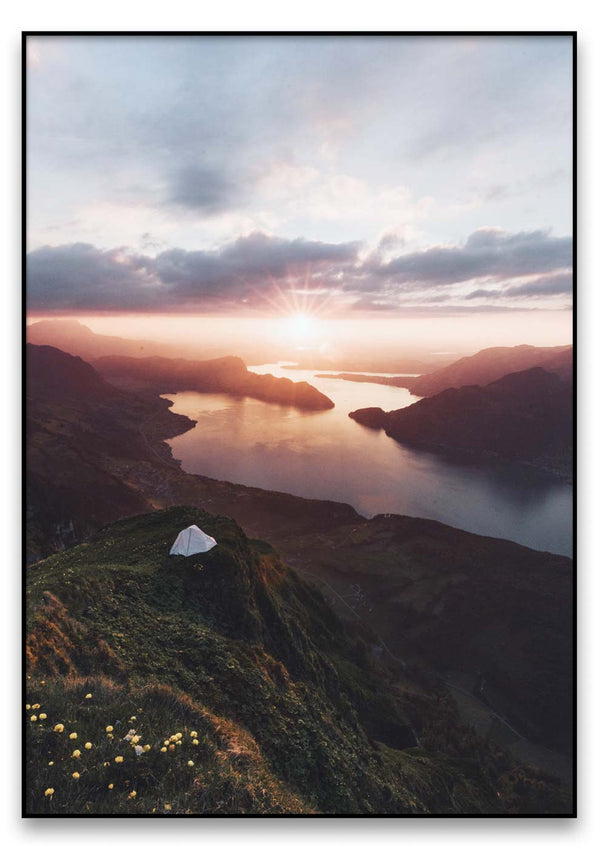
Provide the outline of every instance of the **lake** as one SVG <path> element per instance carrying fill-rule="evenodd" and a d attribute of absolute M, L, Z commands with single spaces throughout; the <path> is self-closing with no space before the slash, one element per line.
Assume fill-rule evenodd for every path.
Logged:
<path fill-rule="evenodd" d="M 346 502 L 367 518 L 380 513 L 395 513 L 432 519 L 476 533 L 510 539 L 530 547 L 572 556 L 572 487 L 531 470 L 506 465 L 486 468 L 456 464 L 435 455 L 403 446 L 386 436 L 384 432 L 367 429 L 348 418 L 349 411 L 373 405 L 388 410 L 403 408 L 418 400 L 403 388 L 314 377 L 315 371 L 285 369 L 281 363 L 250 367 L 253 372 L 285 376 L 297 381 L 306 380 L 334 401 L 335 409 L 316 412 L 302 411 L 247 398 L 238 398 L 216 393 L 183 392 L 166 396 L 174 402 L 173 412 L 184 414 L 198 422 L 195 428 L 169 441 L 173 452 L 185 471 L 242 484 L 314 498 Z"/>

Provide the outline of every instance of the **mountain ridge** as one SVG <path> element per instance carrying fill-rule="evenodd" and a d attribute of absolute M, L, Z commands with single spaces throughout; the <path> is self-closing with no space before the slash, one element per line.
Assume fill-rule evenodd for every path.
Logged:
<path fill-rule="evenodd" d="M 138 391 L 151 389 L 159 394 L 174 393 L 180 391 L 221 392 L 255 398 L 259 400 L 293 406 L 301 409 L 326 410 L 335 407 L 330 399 L 306 381 L 294 382 L 287 378 L 279 378 L 266 374 L 259 374 L 249 371 L 241 358 L 230 356 L 204 361 L 158 357 L 133 358 L 132 357 L 102 357 L 93 362 L 94 367 L 110 382 L 122 387 Z"/>

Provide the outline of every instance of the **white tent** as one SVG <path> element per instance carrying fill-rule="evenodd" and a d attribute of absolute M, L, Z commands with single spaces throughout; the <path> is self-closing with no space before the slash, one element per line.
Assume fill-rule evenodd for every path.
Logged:
<path fill-rule="evenodd" d="M 189 556 L 198 553 L 207 552 L 218 544 L 215 539 L 205 533 L 195 525 L 191 525 L 179 533 L 170 551 L 170 555 L 178 555 Z"/>

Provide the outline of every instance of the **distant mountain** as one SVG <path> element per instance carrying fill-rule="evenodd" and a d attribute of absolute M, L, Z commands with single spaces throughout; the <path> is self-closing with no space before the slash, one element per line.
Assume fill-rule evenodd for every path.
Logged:
<path fill-rule="evenodd" d="M 572 386 L 539 367 L 507 375 L 487 386 L 467 386 L 447 390 L 402 409 L 386 413 L 377 407 L 354 411 L 349 414 L 356 422 L 370 427 L 383 428 L 387 434 L 398 441 L 425 449 L 465 458 L 515 460 L 547 460 L 552 465 L 568 468 L 572 449 Z"/>
<path fill-rule="evenodd" d="M 38 345 L 49 345 L 87 360 L 91 360 L 108 355 L 139 356 L 160 355 L 167 356 L 176 354 L 175 347 L 166 343 L 159 343 L 147 340 L 137 340 L 95 333 L 85 325 L 74 319 L 45 319 L 28 325 L 26 333 L 28 342 Z"/>
<path fill-rule="evenodd" d="M 431 396 L 450 388 L 472 385 L 484 386 L 508 374 L 539 366 L 568 378 L 572 372 L 572 346 L 544 347 L 536 347 L 528 345 L 521 345 L 513 347 L 497 347 L 484 349 L 471 356 L 462 358 L 450 365 L 408 382 L 407 386 L 412 394 L 425 397 Z"/>
<path fill-rule="evenodd" d="M 337 374 L 318 374 L 314 376 L 355 382 L 372 383 L 407 388 L 414 395 L 427 397 L 452 387 L 457 388 L 464 385 L 485 385 L 506 374 L 537 366 L 557 374 L 565 381 L 572 381 L 573 365 L 573 357 L 572 346 L 549 348 L 537 348 L 532 346 L 522 345 L 511 348 L 493 348 L 485 349 L 472 356 L 465 357 L 443 368 L 433 370 L 429 368 L 406 368 L 405 371 L 419 371 L 419 376 L 415 377 L 399 374 L 394 376 L 346 372 Z"/>
<path fill-rule="evenodd" d="M 151 389 L 161 394 L 183 391 L 214 392 L 226 392 L 234 395 L 250 397 L 274 403 L 288 405 L 304 409 L 323 410 L 333 408 L 334 404 L 328 397 L 306 382 L 294 382 L 287 378 L 276 378 L 271 375 L 261 375 L 248 371 L 243 361 L 237 357 L 226 357 L 204 361 L 156 357 L 142 358 L 120 357 L 104 357 L 94 361 L 95 366 L 106 379 L 116 385 L 136 390 Z"/>

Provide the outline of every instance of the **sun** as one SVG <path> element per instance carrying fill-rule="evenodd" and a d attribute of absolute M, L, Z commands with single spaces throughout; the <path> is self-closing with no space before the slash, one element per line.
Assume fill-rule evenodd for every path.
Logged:
<path fill-rule="evenodd" d="M 285 338 L 288 342 L 298 347 L 312 347 L 318 343 L 318 338 L 320 334 L 319 319 L 315 316 L 306 312 L 293 312 L 284 319 L 283 327 Z"/>
<path fill-rule="evenodd" d="M 303 337 L 310 337 L 314 332 L 316 324 L 315 319 L 307 313 L 297 312 L 288 317 L 287 321 L 288 323 L 289 329 L 294 336 L 302 338 Z"/>

